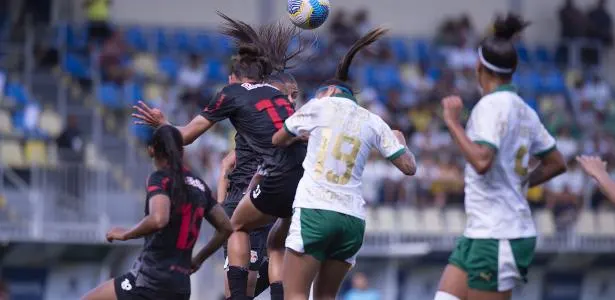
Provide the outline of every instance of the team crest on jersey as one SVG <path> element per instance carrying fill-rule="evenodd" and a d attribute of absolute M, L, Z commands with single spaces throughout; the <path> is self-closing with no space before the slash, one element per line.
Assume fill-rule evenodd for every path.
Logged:
<path fill-rule="evenodd" d="M 252 250 L 249 252 L 251 252 L 250 263 L 254 264 L 255 263 L 258 261 L 258 253 L 256 251 Z"/>
<path fill-rule="evenodd" d="M 260 183 L 259 186 L 258 184 L 252 193 L 252 197 L 255 199 L 261 194 Z"/>
<path fill-rule="evenodd" d="M 132 288 L 132 286 L 128 278 L 126 278 L 122 281 L 121 286 L 121 288 L 126 291 L 130 291 Z"/>

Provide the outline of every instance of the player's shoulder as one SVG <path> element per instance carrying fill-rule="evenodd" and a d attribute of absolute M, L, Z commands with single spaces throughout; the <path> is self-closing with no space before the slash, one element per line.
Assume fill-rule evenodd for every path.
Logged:
<path fill-rule="evenodd" d="M 156 170 L 152 171 L 148 177 L 148 181 L 159 181 L 170 176 L 169 175 L 168 171 L 162 169 L 160 170 Z"/>

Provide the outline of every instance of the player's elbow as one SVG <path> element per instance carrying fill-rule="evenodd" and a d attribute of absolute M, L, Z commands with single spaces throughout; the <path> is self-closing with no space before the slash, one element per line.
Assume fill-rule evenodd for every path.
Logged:
<path fill-rule="evenodd" d="M 474 170 L 480 175 L 484 175 L 489 171 L 491 164 L 491 162 L 487 161 L 480 161 L 473 165 Z"/>
<path fill-rule="evenodd" d="M 153 225 L 156 230 L 160 230 L 167 226 L 169 220 L 168 216 L 161 215 L 159 214 L 155 214 L 157 215 L 153 215 Z"/>
<path fill-rule="evenodd" d="M 284 133 L 278 132 L 272 138 L 272 144 L 277 147 L 285 147 L 289 146 L 290 142 L 293 139 L 289 139 L 285 137 Z"/>
<path fill-rule="evenodd" d="M 407 162 L 402 169 L 402 171 L 405 175 L 410 176 L 412 176 L 416 174 L 417 168 L 416 164 L 412 162 Z"/>

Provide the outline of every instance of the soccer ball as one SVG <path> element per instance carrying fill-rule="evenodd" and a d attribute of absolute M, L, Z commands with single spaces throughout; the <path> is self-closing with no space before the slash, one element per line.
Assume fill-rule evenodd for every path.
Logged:
<path fill-rule="evenodd" d="M 288 12 L 292 23 L 298 27 L 305 29 L 315 29 L 322 25 L 326 20 L 329 14 L 330 4 L 329 0 L 288 0 Z"/>

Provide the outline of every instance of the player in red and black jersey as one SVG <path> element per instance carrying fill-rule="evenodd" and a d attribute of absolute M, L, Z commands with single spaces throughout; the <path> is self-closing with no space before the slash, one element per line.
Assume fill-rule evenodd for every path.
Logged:
<path fill-rule="evenodd" d="M 185 126 L 178 128 L 182 134 L 185 144 L 192 142 L 217 122 L 228 118 L 234 126 L 240 138 L 236 147 L 236 165 L 250 164 L 256 161 L 260 162 L 263 178 L 261 182 L 243 197 L 233 215 L 231 221 L 234 233 L 229 240 L 229 269 L 227 273 L 232 299 L 250 299 L 246 294 L 248 273 L 247 269 L 250 261 L 250 242 L 249 233 L 280 218 L 289 219 L 292 213 L 292 205 L 297 184 L 303 173 L 302 163 L 306 150 L 305 145 L 297 144 L 285 149 L 275 148 L 270 141 L 274 133 L 283 126 L 283 122 L 294 112 L 294 108 L 284 93 L 270 84 L 265 83 L 265 79 L 274 71 L 277 61 L 288 60 L 290 56 L 286 55 L 287 48 L 295 34 L 294 29 L 275 25 L 266 28 L 258 34 L 247 24 L 223 16 L 227 22 L 224 33 L 239 40 L 238 54 L 232 58 L 230 70 L 229 83 L 200 114 Z M 140 123 L 156 127 L 168 123 L 166 119 L 158 109 L 152 109 L 140 102 L 133 117 L 140 119 Z M 280 299 L 284 296 L 281 281 L 281 264 L 276 268 L 270 264 L 270 272 L 272 299 Z M 285 232 L 289 222 L 285 222 L 285 226 L 280 226 L 269 236 L 275 236 L 275 247 L 268 243 L 269 254 L 273 250 L 277 253 L 276 257 L 283 257 Z M 245 175 L 251 178 L 254 172 Z"/>
<path fill-rule="evenodd" d="M 105 235 L 109 242 L 116 240 L 124 241 L 143 237 L 145 240 L 143 249 L 130 272 L 103 283 L 83 297 L 88 300 L 123 299 L 190 299 L 190 274 L 197 270 L 204 260 L 220 248 L 231 232 L 230 221 L 221 207 L 216 203 L 209 188 L 205 182 L 184 168 L 182 163 L 183 147 L 180 131 L 171 126 L 163 126 L 156 130 L 147 150 L 153 159 L 156 170 L 148 177 L 145 217 L 131 229 L 113 228 Z M 203 217 L 215 227 L 216 233 L 193 259 L 192 255 L 193 247 L 198 237 Z"/>

